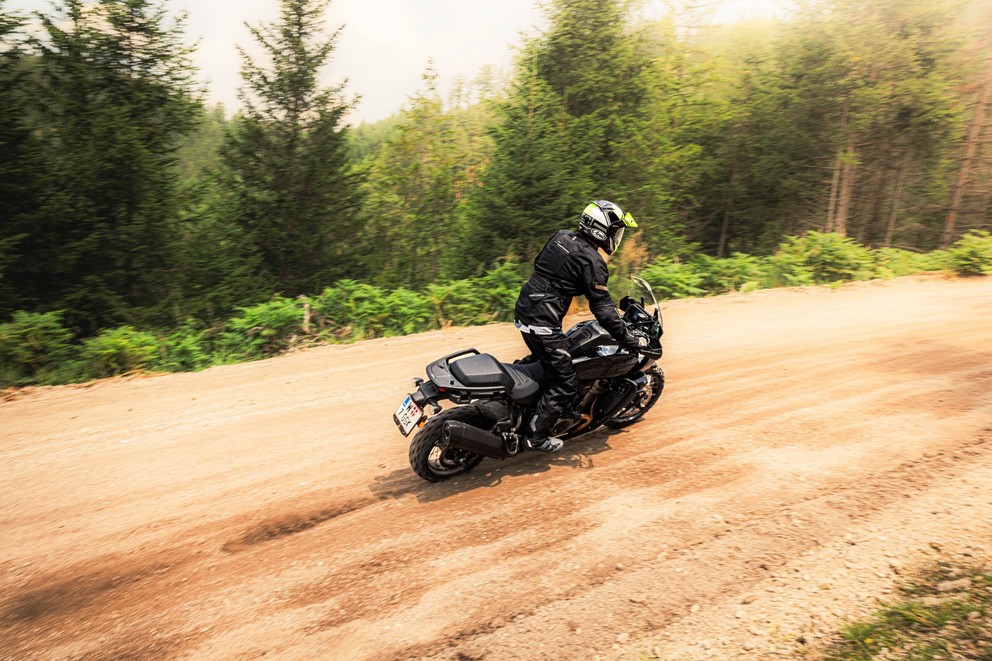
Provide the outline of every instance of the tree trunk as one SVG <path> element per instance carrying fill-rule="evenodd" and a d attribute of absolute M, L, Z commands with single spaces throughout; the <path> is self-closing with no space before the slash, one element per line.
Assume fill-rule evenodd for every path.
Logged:
<path fill-rule="evenodd" d="M 855 161 L 856 156 L 852 140 L 845 155 L 840 187 L 838 207 L 836 215 L 834 231 L 843 236 L 847 236 L 847 225 L 854 185 L 856 168 Z"/>
<path fill-rule="evenodd" d="M 839 187 L 844 166 L 844 148 L 838 146 L 833 168 L 830 195 L 827 218 L 826 231 L 830 232 L 834 231 L 837 220 L 837 210 L 840 193 Z M 848 131 L 848 122 L 850 101 L 845 97 L 841 120 L 841 125 L 844 131 Z"/>
<path fill-rule="evenodd" d="M 723 258 L 726 254 L 726 249 L 729 233 L 730 216 L 734 205 L 734 197 L 733 192 L 737 173 L 736 166 L 732 172 L 730 178 L 730 191 L 724 203 L 723 217 L 717 252 L 717 258 Z"/>
<path fill-rule="evenodd" d="M 839 148 L 836 155 L 833 168 L 827 216 L 826 231 L 829 232 L 833 231 L 836 218 L 835 216 L 839 191 L 839 184 L 843 162 L 842 158 L 843 150 Z"/>
<path fill-rule="evenodd" d="M 967 135 L 965 147 L 965 153 L 952 194 L 939 247 L 944 250 L 950 245 L 954 238 L 955 226 L 973 163 L 976 150 L 985 122 L 986 107 L 989 101 L 990 89 L 992 85 L 992 60 L 990 58 L 982 88 Z"/>
<path fill-rule="evenodd" d="M 907 147 L 904 151 L 903 156 L 897 167 L 896 179 L 892 202 L 883 242 L 883 247 L 891 247 L 894 232 L 900 209 L 901 198 L 905 183 L 906 173 L 910 164 L 912 155 L 912 150 Z"/>

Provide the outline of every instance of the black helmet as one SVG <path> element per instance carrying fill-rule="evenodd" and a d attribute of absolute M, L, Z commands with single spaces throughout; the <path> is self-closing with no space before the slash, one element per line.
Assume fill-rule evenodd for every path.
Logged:
<path fill-rule="evenodd" d="M 578 233 L 588 237 L 593 243 L 601 248 L 608 254 L 613 254 L 620 244 L 626 227 L 637 227 L 637 223 L 629 213 L 625 214 L 616 204 L 605 200 L 595 200 L 587 206 L 581 216 Z"/>

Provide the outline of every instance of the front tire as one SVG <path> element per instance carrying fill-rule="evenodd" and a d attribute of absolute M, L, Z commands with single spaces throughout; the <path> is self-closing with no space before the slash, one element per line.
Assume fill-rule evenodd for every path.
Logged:
<path fill-rule="evenodd" d="M 409 449 L 410 464 L 416 474 L 428 482 L 440 482 L 470 471 L 476 467 L 483 459 L 482 455 L 468 451 L 447 447 L 442 438 L 442 431 L 445 421 L 458 421 L 488 430 L 492 425 L 490 421 L 479 413 L 474 406 L 468 405 L 445 410 L 429 419 L 412 440 Z"/>
<path fill-rule="evenodd" d="M 619 412 L 610 419 L 604 423 L 605 426 L 614 429 L 624 428 L 637 422 L 653 407 L 660 397 L 663 391 L 665 383 L 664 371 L 657 365 L 655 365 L 645 373 L 648 383 L 627 407 Z"/>

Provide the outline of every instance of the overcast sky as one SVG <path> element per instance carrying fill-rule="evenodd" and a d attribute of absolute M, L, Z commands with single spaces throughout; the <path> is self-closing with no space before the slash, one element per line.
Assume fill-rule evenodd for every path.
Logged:
<path fill-rule="evenodd" d="M 331 62 L 324 73 L 323 84 L 331 86 L 347 80 L 346 95 L 362 97 L 351 121 L 376 121 L 394 113 L 422 87 L 421 76 L 430 58 L 434 60 L 443 93 L 459 75 L 470 81 L 487 64 L 499 71 L 508 71 L 522 33 L 532 34 L 543 25 L 543 14 L 533 0 L 332 0 L 327 17 L 329 29 L 344 26 Z M 230 112 L 237 107 L 236 92 L 240 85 L 240 60 L 234 45 L 249 47 L 254 43 L 244 23 L 256 24 L 274 21 L 278 16 L 279 0 L 167 0 L 167 7 L 188 11 L 187 33 L 191 42 L 199 39 L 199 48 L 193 59 L 208 87 L 207 102 L 224 104 Z M 775 0 L 725 0 L 725 21 L 749 13 L 768 11 Z M 13 11 L 49 11 L 49 0 L 6 0 L 6 9 Z"/>

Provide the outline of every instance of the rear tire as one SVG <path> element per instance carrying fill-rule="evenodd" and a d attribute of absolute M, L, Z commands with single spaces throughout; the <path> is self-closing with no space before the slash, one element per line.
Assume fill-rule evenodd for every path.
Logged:
<path fill-rule="evenodd" d="M 633 402 L 604 423 L 605 426 L 614 429 L 624 428 L 637 422 L 653 407 L 660 397 L 663 391 L 665 383 L 664 371 L 657 365 L 655 365 L 644 374 L 648 379 L 648 384 L 635 398 Z"/>
<path fill-rule="evenodd" d="M 487 430 L 492 427 L 491 421 L 477 412 L 474 406 L 468 405 L 445 410 L 429 419 L 412 440 L 409 449 L 410 464 L 416 474 L 428 482 L 440 482 L 471 471 L 482 461 L 483 456 L 469 451 L 447 447 L 442 438 L 443 425 L 447 421 L 458 421 Z"/>

